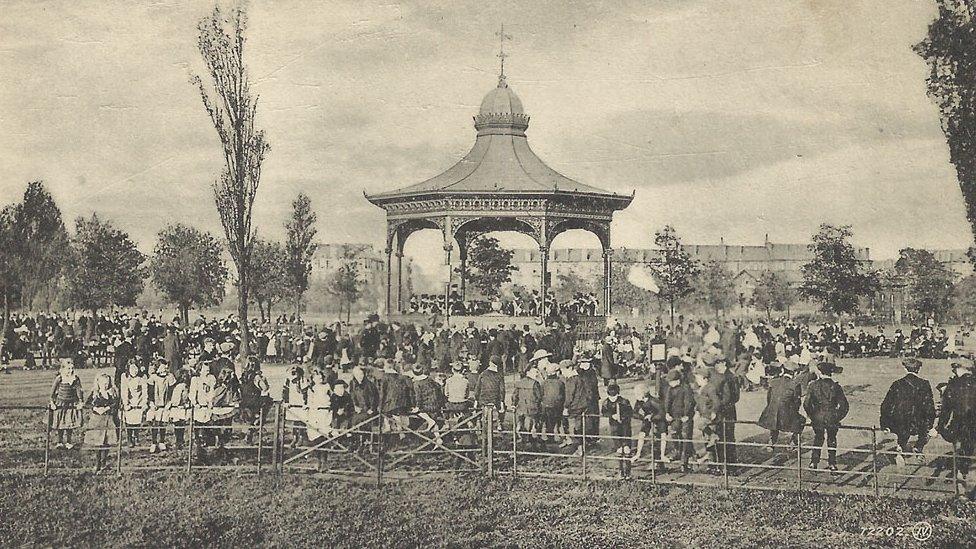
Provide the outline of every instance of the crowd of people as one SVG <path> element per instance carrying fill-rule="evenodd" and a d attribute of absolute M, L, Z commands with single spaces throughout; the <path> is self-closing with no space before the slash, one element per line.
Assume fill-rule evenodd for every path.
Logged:
<path fill-rule="evenodd" d="M 437 438 L 451 421 L 490 405 L 503 417 L 508 411 L 525 445 L 539 450 L 581 454 L 601 433 L 601 416 L 624 478 L 647 451 L 655 468 L 673 461 L 686 471 L 696 463 L 708 469 L 719 463 L 736 463 L 735 428 L 740 391 L 766 390 L 767 406 L 755 420 L 769 432 L 769 452 L 796 444 L 801 431 L 809 424 L 815 434 L 809 462 L 817 468 L 826 443 L 826 470 L 836 471 L 837 432 L 849 410 L 846 394 L 834 378 L 841 370 L 836 358 L 881 355 L 903 357 L 905 376 L 893 384 L 880 410 L 880 426 L 898 437 L 897 463 L 921 452 L 931 436 L 938 435 L 957 445 L 959 475 L 967 477 L 976 439 L 976 393 L 972 359 L 956 357 L 957 334 L 925 325 L 887 336 L 881 327 L 870 335 L 847 324 L 810 325 L 791 321 L 719 322 L 680 319 L 674 328 L 658 322 L 642 330 L 615 322 L 595 338 L 560 326 L 436 327 L 383 322 L 374 314 L 354 331 L 343 325 L 289 331 L 289 343 L 271 337 L 281 329 L 256 326 L 245 367 L 238 366 L 239 328 L 233 317 L 205 320 L 184 327 L 176 320 L 165 324 L 146 314 L 89 319 L 72 328 L 66 318 L 18 319 L 14 333 L 45 334 L 41 346 L 58 342 L 47 335 L 64 332 L 64 339 L 111 341 L 115 373 L 100 374 L 86 399 L 74 369 L 81 364 L 77 356 L 62 357 L 50 398 L 58 446 L 72 447 L 72 432 L 82 427 L 80 409 L 85 403 L 93 410 L 85 432 L 86 444 L 97 449 L 96 469 L 104 467 L 108 449 L 125 433 L 128 445 L 140 445 L 139 432 L 148 432 L 150 454 L 183 446 L 189 424 L 197 425 L 198 449 L 222 460 L 235 417 L 250 426 L 272 405 L 271 388 L 261 369 L 263 361 L 280 356 L 292 364 L 281 391 L 292 447 L 316 443 L 380 413 L 387 432 L 405 436 L 406 428 L 428 430 Z M 940 405 L 936 406 L 931 385 L 919 376 L 922 355 L 954 358 L 951 379 L 937 385 Z M 618 381 L 630 375 L 639 379 L 630 398 L 622 394 Z M 506 387 L 505 374 L 515 372 L 515 380 Z M 51 355 L 71 354 L 54 345 Z"/>
<path fill-rule="evenodd" d="M 510 298 L 499 297 L 491 301 L 480 299 L 466 299 L 455 289 L 448 294 L 447 302 L 452 316 L 472 316 L 492 314 L 518 317 L 522 316 L 539 317 L 544 312 L 547 319 L 567 319 L 596 316 L 600 302 L 594 293 L 576 292 L 571 298 L 561 301 L 549 293 L 544 300 L 537 290 L 517 294 Z M 422 294 L 411 296 L 408 303 L 408 311 L 415 314 L 432 315 L 439 315 L 444 311 L 445 301 L 444 295 Z"/>

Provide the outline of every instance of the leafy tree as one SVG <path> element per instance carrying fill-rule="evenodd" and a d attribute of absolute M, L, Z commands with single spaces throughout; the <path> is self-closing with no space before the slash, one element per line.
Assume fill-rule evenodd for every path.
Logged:
<path fill-rule="evenodd" d="M 235 9 L 228 20 L 216 5 L 211 14 L 198 22 L 198 47 L 210 76 L 212 90 L 208 90 L 199 76 L 193 78 L 222 145 L 225 166 L 213 185 L 216 206 L 237 273 L 238 309 L 241 336 L 240 359 L 245 360 L 248 347 L 248 292 L 252 286 L 248 280 L 252 274 L 251 261 L 256 235 L 252 225 L 253 205 L 259 185 L 263 161 L 270 148 L 263 131 L 255 129 L 255 123 L 258 97 L 251 95 L 247 70 L 244 64 L 246 13 L 242 8 Z"/>
<path fill-rule="evenodd" d="M 965 277 L 954 286 L 953 293 L 953 313 L 956 318 L 964 323 L 971 322 L 976 320 L 976 274 Z"/>
<path fill-rule="evenodd" d="M 769 270 L 765 270 L 760 275 L 752 296 L 752 305 L 766 312 L 767 318 L 771 318 L 771 311 L 788 311 L 795 302 L 796 296 L 788 280 L 783 274 Z"/>
<path fill-rule="evenodd" d="M 20 274 L 17 268 L 17 245 L 14 230 L 15 205 L 9 205 L 0 210 L 0 291 L 3 295 L 3 333 L 7 333 L 11 304 L 15 299 L 19 298 L 20 282 Z"/>
<path fill-rule="evenodd" d="M 316 214 L 312 211 L 309 197 L 301 192 L 292 203 L 292 215 L 285 225 L 287 232 L 286 245 L 288 286 L 295 304 L 296 314 L 301 315 L 301 304 L 303 295 L 308 289 L 313 257 L 317 247 L 314 239 L 317 232 L 315 225 L 317 218 Z"/>
<path fill-rule="evenodd" d="M 363 290 L 360 278 L 358 259 L 356 250 L 353 246 L 343 245 L 342 252 L 343 263 L 333 274 L 329 286 L 329 293 L 340 299 L 340 315 L 342 309 L 342 305 L 346 305 L 347 315 L 346 321 L 349 322 L 351 315 L 351 306 L 358 301 L 362 294 Z"/>
<path fill-rule="evenodd" d="M 114 306 L 132 306 L 143 289 L 144 270 L 142 265 L 146 258 L 138 249 L 126 233 L 114 227 L 110 222 L 99 219 L 95 213 L 88 220 L 80 217 L 76 220 L 75 236 L 71 239 L 72 260 L 68 282 L 68 297 L 73 307 L 95 313 L 98 309 Z"/>
<path fill-rule="evenodd" d="M 628 312 L 635 306 L 645 314 L 655 308 L 660 311 L 660 301 L 657 295 L 646 289 L 637 286 L 630 282 L 628 275 L 632 265 L 615 261 L 612 265 L 611 288 L 611 296 L 614 310 Z"/>
<path fill-rule="evenodd" d="M 4 304 L 4 320 L 8 319 L 10 309 L 17 301 L 23 306 L 30 306 L 40 291 L 54 282 L 63 271 L 68 243 L 68 236 L 58 207 L 41 181 L 29 182 L 21 202 L 7 206 L 0 215 L 0 272 L 0 284 L 2 288 Z"/>
<path fill-rule="evenodd" d="M 857 310 L 859 297 L 873 295 L 879 287 L 877 274 L 866 269 L 858 260 L 853 246 L 849 241 L 853 234 L 851 226 L 842 226 L 838 227 L 823 223 L 808 247 L 815 257 L 801 268 L 804 280 L 799 290 L 801 295 L 820 304 L 822 311 L 829 315 L 839 315 L 847 313 L 853 313 Z"/>
<path fill-rule="evenodd" d="M 252 274 L 248 282 L 251 286 L 248 293 L 254 301 L 258 305 L 262 322 L 271 319 L 272 306 L 289 296 L 288 255 L 284 246 L 279 243 L 256 240 L 252 256 Z"/>
<path fill-rule="evenodd" d="M 704 265 L 696 280 L 697 291 L 703 303 L 715 313 L 717 319 L 720 311 L 727 310 L 731 307 L 735 300 L 735 292 L 733 276 L 720 262 L 710 261 Z"/>
<path fill-rule="evenodd" d="M 219 241 L 209 233 L 181 224 L 168 226 L 159 232 L 149 268 L 156 288 L 164 295 L 169 302 L 177 305 L 184 325 L 189 325 L 188 312 L 191 307 L 207 307 L 219 305 L 225 294 L 225 287 L 228 276 L 228 270 L 222 258 L 222 247 Z"/>
<path fill-rule="evenodd" d="M 898 259 L 895 264 L 895 271 L 908 285 L 909 301 L 911 308 L 922 318 L 932 317 L 941 320 L 950 308 L 956 274 L 936 259 L 930 251 L 910 248 L 900 250 Z"/>
<path fill-rule="evenodd" d="M 465 271 L 461 271 L 460 266 L 456 270 L 468 283 L 473 284 L 484 297 L 489 300 L 499 295 L 502 286 L 511 281 L 511 273 L 518 269 L 512 263 L 513 251 L 501 248 L 497 239 L 492 237 L 482 236 L 474 240 L 469 248 Z"/>
<path fill-rule="evenodd" d="M 564 302 L 569 302 L 578 294 L 597 293 L 596 282 L 590 278 L 585 278 L 576 272 L 572 271 L 558 273 L 556 277 L 556 283 L 554 289 L 554 294 L 557 301 Z"/>
<path fill-rule="evenodd" d="M 14 213 L 13 226 L 17 249 L 16 269 L 19 273 L 21 288 L 21 305 L 28 306 L 33 303 L 35 297 L 41 289 L 50 284 L 62 274 L 64 266 L 64 260 L 69 240 L 60 210 L 54 200 L 41 181 L 33 181 L 28 184 L 22 200 L 16 207 Z"/>
<path fill-rule="evenodd" d="M 647 262 L 659 287 L 659 298 L 664 300 L 669 304 L 670 322 L 674 326 L 675 305 L 678 300 L 691 294 L 694 290 L 693 284 L 701 269 L 697 262 L 691 258 L 689 254 L 684 251 L 680 238 L 672 226 L 668 225 L 661 230 L 655 233 L 655 244 L 660 251 L 658 255 Z"/>
<path fill-rule="evenodd" d="M 929 96 L 938 105 L 943 129 L 947 142 L 951 161 L 956 168 L 957 176 L 966 206 L 967 217 L 976 235 L 976 6 L 972 0 L 935 0 L 939 8 L 938 17 L 929 25 L 927 37 L 913 47 L 916 53 L 929 63 L 930 73 L 927 82 Z"/>

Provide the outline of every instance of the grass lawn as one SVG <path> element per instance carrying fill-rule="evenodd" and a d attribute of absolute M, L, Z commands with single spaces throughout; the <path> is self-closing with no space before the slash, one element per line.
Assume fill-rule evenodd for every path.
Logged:
<path fill-rule="evenodd" d="M 7 546 L 249 547 L 253 546 L 326 547 L 514 546 L 605 547 L 731 547 L 782 546 L 786 547 L 963 546 L 976 543 L 976 505 L 959 502 L 931 502 L 837 496 L 655 487 L 635 484 L 489 480 L 463 478 L 371 486 L 291 476 L 276 479 L 212 474 L 187 477 L 159 475 L 93 478 L 85 474 L 54 477 L 0 475 L 0 544 Z M 932 525 L 932 538 L 922 543 L 912 538 L 912 526 L 923 519 Z"/>

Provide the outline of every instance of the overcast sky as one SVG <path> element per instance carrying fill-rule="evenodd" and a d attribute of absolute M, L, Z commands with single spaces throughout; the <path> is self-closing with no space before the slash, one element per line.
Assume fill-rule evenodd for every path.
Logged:
<path fill-rule="evenodd" d="M 529 141 L 541 158 L 565 175 L 607 190 L 637 193 L 631 207 L 614 218 L 613 246 L 649 246 L 655 229 L 672 223 L 688 242 L 761 243 L 766 233 L 773 242 L 806 242 L 822 221 L 853 225 L 857 244 L 871 247 L 874 258 L 892 257 L 900 247 L 965 248 L 972 240 L 936 110 L 925 94 L 926 65 L 911 50 L 936 12 L 926 0 L 697 1 L 509 2 L 470 0 L 435 3 L 254 1 L 251 5 L 246 57 L 260 102 L 259 122 L 271 142 L 254 215 L 262 237 L 281 238 L 290 200 L 301 190 L 313 198 L 323 242 L 383 242 L 384 213 L 364 200 L 361 193 L 392 190 L 438 174 L 463 155 L 474 141 L 472 117 L 497 78 L 497 29 L 502 22 L 512 36 L 506 73 L 530 116 Z M 157 230 L 179 219 L 219 233 L 209 184 L 222 166 L 218 141 L 189 78 L 202 67 L 195 45 L 196 23 L 212 2 L 158 1 L 59 2 L 0 0 L 0 201 L 18 200 L 28 180 L 44 179 L 68 220 L 96 211 L 131 233 L 148 252 Z M 439 249 L 439 237 L 433 232 L 412 238 L 407 253 L 431 255 Z M 566 234 L 554 246 L 598 246 L 595 237 Z"/>

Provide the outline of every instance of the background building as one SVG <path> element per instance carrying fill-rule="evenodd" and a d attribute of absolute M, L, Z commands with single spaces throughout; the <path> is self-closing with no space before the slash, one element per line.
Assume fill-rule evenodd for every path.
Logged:
<path fill-rule="evenodd" d="M 806 244 L 784 243 L 774 243 L 767 240 L 761 245 L 729 245 L 721 241 L 717 244 L 684 244 L 683 249 L 694 259 L 703 263 L 714 261 L 721 263 L 731 272 L 736 282 L 737 293 L 747 297 L 751 294 L 756 281 L 762 272 L 768 270 L 784 274 L 792 283 L 797 284 L 802 280 L 802 266 L 810 261 L 813 255 Z M 550 251 L 549 270 L 554 281 L 558 280 L 559 275 L 572 273 L 585 279 L 601 276 L 602 270 L 602 255 L 599 249 L 558 249 Z M 515 251 L 513 263 L 520 268 L 513 276 L 513 282 L 531 287 L 530 283 L 538 278 L 539 250 L 520 249 Z M 655 249 L 616 248 L 614 252 L 614 263 L 618 265 L 645 264 L 660 253 Z M 854 252 L 860 261 L 871 264 L 870 249 L 857 247 Z"/>

